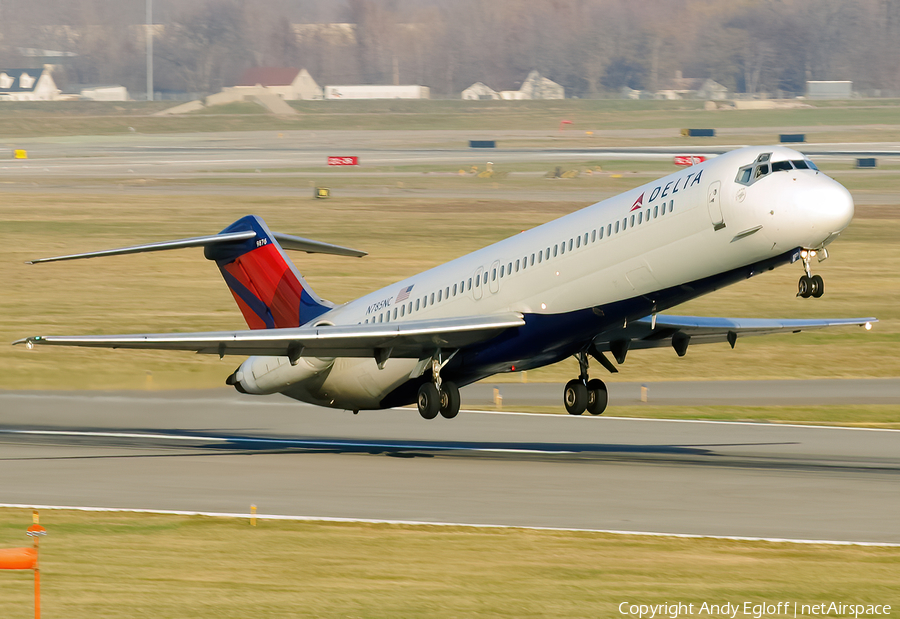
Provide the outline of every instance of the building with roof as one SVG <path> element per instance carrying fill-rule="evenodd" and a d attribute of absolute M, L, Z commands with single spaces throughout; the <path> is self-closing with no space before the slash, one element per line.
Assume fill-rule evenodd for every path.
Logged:
<path fill-rule="evenodd" d="M 263 94 L 275 94 L 285 100 L 310 100 L 323 98 L 323 90 L 315 81 L 306 69 L 302 69 L 282 67 L 253 67 L 246 69 L 234 87 L 223 89 L 225 91 L 251 96 Z"/>
<path fill-rule="evenodd" d="M 48 101 L 55 100 L 59 97 L 60 91 L 56 86 L 48 66 L 40 69 L 0 69 L 0 100 L 15 101 Z"/>
<path fill-rule="evenodd" d="M 708 78 L 684 78 L 681 71 L 676 71 L 675 78 L 662 83 L 656 93 L 658 98 L 671 100 L 688 99 L 723 100 L 728 98 L 728 88 Z"/>
<path fill-rule="evenodd" d="M 518 89 L 510 88 L 497 91 L 481 82 L 477 82 L 463 91 L 461 98 L 465 100 L 486 100 L 493 99 L 516 100 L 551 99 L 565 99 L 565 94 L 563 86 L 543 76 L 537 70 L 532 70 Z"/>

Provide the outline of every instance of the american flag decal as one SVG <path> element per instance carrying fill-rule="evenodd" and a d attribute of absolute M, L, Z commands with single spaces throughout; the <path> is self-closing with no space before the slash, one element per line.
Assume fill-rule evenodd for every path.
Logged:
<path fill-rule="evenodd" d="M 401 290 L 397 295 L 395 302 L 399 303 L 404 301 L 408 299 L 412 290 L 415 285 L 410 285 L 410 286 Z"/>

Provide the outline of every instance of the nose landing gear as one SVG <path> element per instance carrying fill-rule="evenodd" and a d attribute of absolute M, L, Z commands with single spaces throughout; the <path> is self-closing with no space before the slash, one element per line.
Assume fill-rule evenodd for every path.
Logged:
<path fill-rule="evenodd" d="M 576 355 L 580 366 L 580 377 L 572 380 L 567 383 L 564 390 L 564 404 L 568 413 L 572 415 L 581 415 L 586 410 L 593 415 L 601 415 L 605 410 L 608 403 L 608 394 L 606 386 L 600 379 L 588 379 L 588 359 L 586 353 L 582 351 Z"/>
<path fill-rule="evenodd" d="M 800 277 L 798 284 L 798 291 L 797 296 L 804 298 L 812 297 L 817 298 L 821 297 L 824 293 L 824 283 L 823 278 L 819 275 L 811 275 L 810 270 L 810 261 L 813 256 L 816 256 L 816 250 L 801 250 L 801 257 L 805 274 Z"/>

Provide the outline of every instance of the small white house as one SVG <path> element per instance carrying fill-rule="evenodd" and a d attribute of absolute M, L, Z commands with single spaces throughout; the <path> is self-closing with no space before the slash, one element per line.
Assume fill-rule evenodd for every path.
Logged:
<path fill-rule="evenodd" d="M 49 101 L 57 99 L 60 93 L 48 69 L 44 68 L 41 69 L 0 69 L 0 100 L 17 101 Z"/>
<path fill-rule="evenodd" d="M 492 100 L 501 99 L 501 94 L 481 82 L 477 82 L 461 92 L 462 94 L 461 98 L 464 100 Z"/>
<path fill-rule="evenodd" d="M 496 91 L 481 82 L 477 82 L 463 91 L 461 98 L 465 100 L 483 100 L 492 99 L 515 100 L 550 99 L 565 99 L 564 87 L 557 83 L 544 77 L 537 71 L 533 70 L 528 75 L 518 90 L 508 90 Z"/>

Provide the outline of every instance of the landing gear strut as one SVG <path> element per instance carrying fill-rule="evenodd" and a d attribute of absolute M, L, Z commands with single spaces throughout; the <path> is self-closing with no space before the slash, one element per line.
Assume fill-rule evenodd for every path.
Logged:
<path fill-rule="evenodd" d="M 800 278 L 798 284 L 798 291 L 797 296 L 804 298 L 812 297 L 817 298 L 821 297 L 824 293 L 824 283 L 823 278 L 819 275 L 811 275 L 810 270 L 810 262 L 812 257 L 816 255 L 816 250 L 801 250 L 801 257 L 805 273 Z"/>
<path fill-rule="evenodd" d="M 457 416 L 460 408 L 460 396 L 458 387 L 454 382 L 441 380 L 440 371 L 453 355 L 442 361 L 439 350 L 432 359 L 432 380 L 421 385 L 418 391 L 417 400 L 417 407 L 420 414 L 424 419 L 433 419 L 440 413 L 445 419 L 451 419 Z"/>
<path fill-rule="evenodd" d="M 608 394 L 605 384 L 600 379 L 588 379 L 588 359 L 586 354 L 583 350 L 576 355 L 580 368 L 580 377 L 569 381 L 566 385 L 564 391 L 564 404 L 568 413 L 572 415 L 580 415 L 586 410 L 593 415 L 599 415 L 604 412 L 608 404 Z"/>

